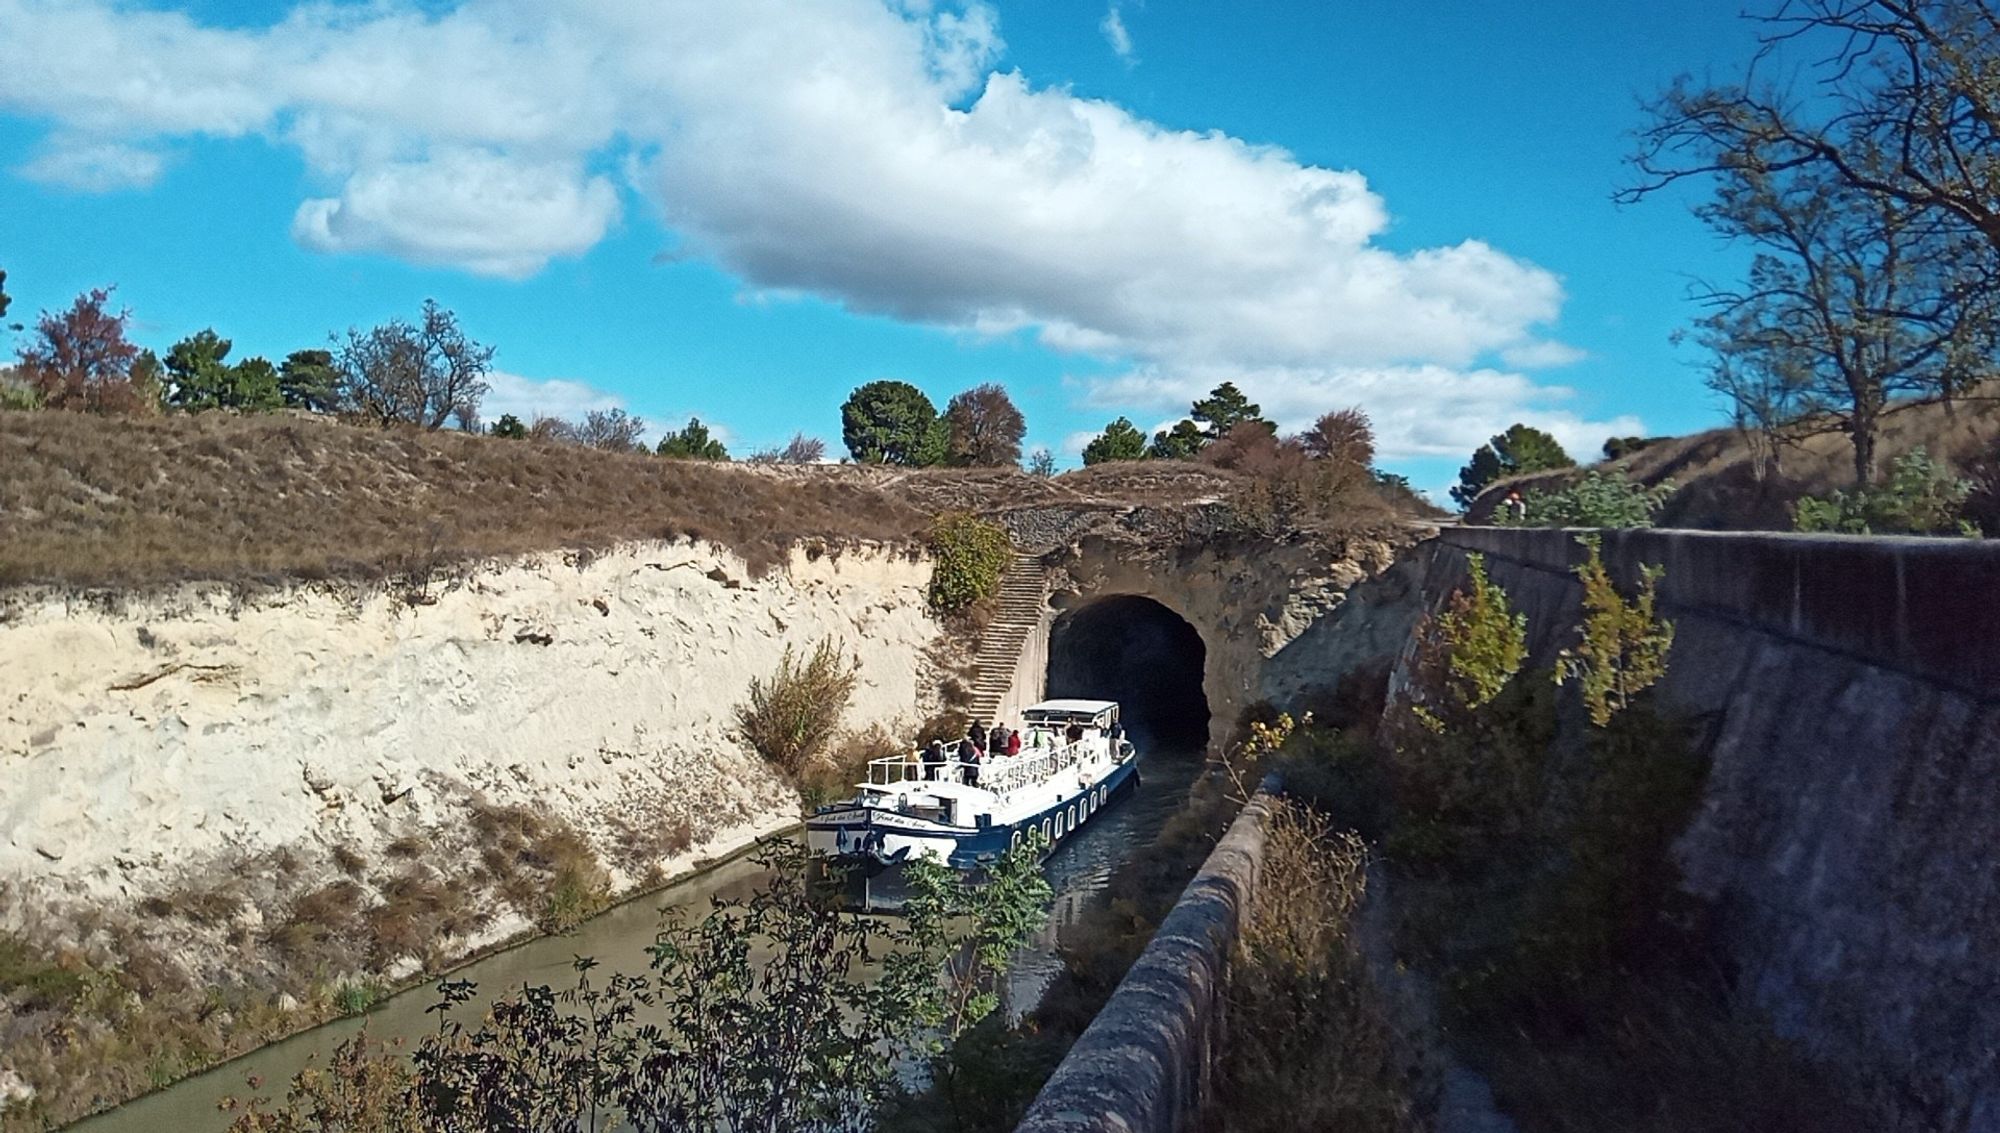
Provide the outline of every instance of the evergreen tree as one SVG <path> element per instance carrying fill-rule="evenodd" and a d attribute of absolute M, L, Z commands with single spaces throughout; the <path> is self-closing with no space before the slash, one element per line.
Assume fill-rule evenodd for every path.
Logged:
<path fill-rule="evenodd" d="M 209 328 L 181 340 L 170 349 L 163 363 L 166 374 L 165 403 L 187 412 L 214 409 L 267 410 L 283 406 L 278 370 L 263 358 L 252 358 L 233 365 L 226 360 L 233 344 Z"/>
<path fill-rule="evenodd" d="M 1208 397 L 1192 403 L 1190 417 L 1204 426 L 1203 434 L 1207 441 L 1217 440 L 1238 424 L 1250 421 L 1262 421 L 1260 405 L 1251 402 L 1232 382 L 1225 381 L 1213 389 Z M 1275 429 L 1271 422 L 1263 421 L 1267 425 Z"/>
<path fill-rule="evenodd" d="M 1111 461 L 1141 460 L 1146 456 L 1146 437 L 1128 418 L 1122 416 L 1107 425 L 1102 433 L 1086 445 L 1082 454 L 1083 464 L 1088 466 Z"/>
<path fill-rule="evenodd" d="M 856 462 L 919 466 L 935 465 L 943 461 L 946 437 L 933 403 L 920 390 L 906 382 L 886 380 L 867 383 L 855 389 L 842 407 L 843 440 Z"/>
<path fill-rule="evenodd" d="M 278 381 L 280 394 L 286 406 L 318 412 L 332 412 L 339 408 L 340 373 L 331 352 L 323 349 L 308 349 L 291 352 L 280 365 Z"/>
<path fill-rule="evenodd" d="M 491 426 L 489 431 L 492 436 L 504 439 L 525 439 L 528 435 L 528 427 L 514 414 L 503 414 L 498 421 Z"/>
<path fill-rule="evenodd" d="M 1451 497 L 1463 508 L 1467 508 L 1488 485 L 1499 479 L 1536 471 L 1574 467 L 1574 462 L 1552 435 L 1521 423 L 1516 423 L 1474 452 L 1470 461 L 1459 473 L 1459 485 L 1451 489 Z"/>
<path fill-rule="evenodd" d="M 1146 455 L 1153 459 L 1171 459 L 1190 460 L 1198 455 L 1210 439 L 1192 420 L 1184 419 L 1170 429 L 1156 432 Z"/>
<path fill-rule="evenodd" d="M 696 418 L 690 418 L 686 428 L 663 436 L 656 447 L 657 455 L 668 458 L 719 461 L 730 460 L 723 442 L 712 437 L 707 427 Z"/>

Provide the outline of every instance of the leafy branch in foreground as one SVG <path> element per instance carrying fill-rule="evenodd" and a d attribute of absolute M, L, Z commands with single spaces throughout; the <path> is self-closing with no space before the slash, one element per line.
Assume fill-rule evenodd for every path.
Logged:
<path fill-rule="evenodd" d="M 342 1131 L 481 1133 L 488 1130 L 729 1129 L 739 1133 L 843 1133 L 869 1128 L 876 1106 L 896 1089 L 899 1069 L 928 1059 L 998 1004 L 998 988 L 1013 953 L 1043 924 L 1050 893 L 1027 846 L 996 861 L 983 885 L 929 862 L 911 869 L 913 898 L 900 924 L 848 913 L 826 905 L 801 846 L 778 842 L 759 851 L 771 874 L 765 885 L 743 901 L 719 901 L 697 922 L 669 913 L 652 949 L 649 973 L 592 980 L 595 962 L 579 957 L 572 987 L 528 986 L 498 999 L 474 1025 L 455 1017 L 476 990 L 464 980 L 440 983 L 439 1026 L 408 1058 L 361 1035 L 340 1046 L 328 1066 L 295 1076 L 284 1102 L 253 1098 L 231 1125 L 231 1133 L 331 1133 Z"/>

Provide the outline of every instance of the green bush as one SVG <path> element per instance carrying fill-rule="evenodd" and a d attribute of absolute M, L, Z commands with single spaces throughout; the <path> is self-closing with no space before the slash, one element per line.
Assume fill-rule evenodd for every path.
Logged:
<path fill-rule="evenodd" d="M 830 638 L 821 640 L 802 662 L 788 644 L 772 677 L 751 679 L 747 701 L 736 708 L 738 731 L 743 740 L 788 775 L 796 777 L 822 753 L 833 738 L 858 680 L 859 658 L 848 656 L 841 644 Z"/>
<path fill-rule="evenodd" d="M 1654 517 L 1675 489 L 1670 480 L 1649 488 L 1621 476 L 1592 471 L 1565 488 L 1552 491 L 1531 491 L 1522 496 L 1523 509 L 1518 515 L 1503 504 L 1495 513 L 1495 524 L 1505 526 L 1607 528 L 1639 528 L 1652 526 Z"/>
<path fill-rule="evenodd" d="M 1836 490 L 1829 497 L 1800 499 L 1795 506 L 1795 528 L 1802 532 L 1831 532 L 1857 534 L 1972 534 L 1962 512 L 1973 485 L 1968 481 L 1949 475 L 1920 447 L 1894 461 L 1887 481 L 1850 492 Z"/>
<path fill-rule="evenodd" d="M 928 542 L 934 561 L 928 601 L 936 613 L 952 613 L 997 594 L 1001 577 L 1013 557 L 1011 538 L 1003 528 L 964 512 L 947 512 L 935 519 Z"/>

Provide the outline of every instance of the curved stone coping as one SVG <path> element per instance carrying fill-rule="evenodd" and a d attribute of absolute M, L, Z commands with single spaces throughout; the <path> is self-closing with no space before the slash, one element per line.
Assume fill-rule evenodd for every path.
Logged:
<path fill-rule="evenodd" d="M 1212 1071 L 1224 1031 L 1224 999 L 1228 961 L 1253 892 L 1262 860 L 1269 798 L 1279 787 L 1275 775 L 1266 779 L 1200 868 L 1129 972 L 1044 1086 L 1016 1133 L 1070 1133 L 1085 1130 L 1125 1133 L 1170 1133 L 1191 1126 L 1211 1090 Z"/>
<path fill-rule="evenodd" d="M 1894 669 L 1987 699 L 2000 689 L 2000 542 L 1959 538 L 1923 538 L 1643 529 L 1595 532 L 1570 529 L 1446 527 L 1439 531 L 1439 543 L 1566 575 L 1586 557 L 1577 536 L 1599 533 L 1607 566 L 1621 585 L 1635 582 L 1640 563 L 1665 566 L 1659 601 L 1665 609 L 1717 618 Z"/>

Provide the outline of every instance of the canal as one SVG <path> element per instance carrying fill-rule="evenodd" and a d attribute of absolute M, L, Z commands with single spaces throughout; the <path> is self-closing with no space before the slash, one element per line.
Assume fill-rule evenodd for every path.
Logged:
<path fill-rule="evenodd" d="M 224 1130 L 232 1118 L 221 1108 L 227 1098 L 282 1094 L 285 1082 L 309 1064 L 324 1064 L 335 1047 L 365 1027 L 373 1038 L 415 1040 L 437 1025 L 435 986 L 427 983 L 391 997 L 363 1015 L 327 1023 L 70 1127 L 78 1133 L 201 1133 Z M 1136 848 L 1149 843 L 1185 798 L 1202 759 L 1198 749 L 1149 753 L 1142 764 L 1139 786 L 1061 845 L 1044 865 L 1055 894 L 1048 926 L 1017 956 L 1006 994 L 1007 1009 L 1018 1014 L 1033 1008 L 1061 968 L 1058 946 L 1062 931 L 1103 896 L 1111 877 Z M 459 1019 L 476 1019 L 490 996 L 528 985 L 570 986 L 573 982 L 572 959 L 583 955 L 601 963 L 594 979 L 616 971 L 644 972 L 663 908 L 682 908 L 699 917 L 713 898 L 747 897 L 762 881 L 766 872 L 746 855 L 601 914 L 568 935 L 531 940 L 476 961 L 453 975 L 476 983 L 482 996 L 458 1010 Z"/>

